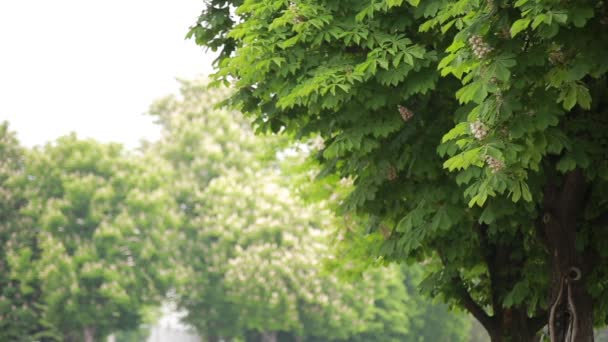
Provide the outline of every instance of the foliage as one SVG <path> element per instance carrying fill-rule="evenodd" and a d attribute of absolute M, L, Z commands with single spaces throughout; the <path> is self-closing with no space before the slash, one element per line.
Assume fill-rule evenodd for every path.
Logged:
<path fill-rule="evenodd" d="M 372 338 L 377 341 L 397 341 L 411 337 L 409 322 L 419 310 L 405 287 L 402 272 L 396 267 L 370 271 L 356 282 L 344 283 L 334 275 L 323 273 L 322 261 L 331 256 L 328 246 L 332 227 L 339 224 L 324 205 L 305 203 L 295 192 L 301 157 L 298 148 L 288 147 L 276 136 L 256 137 L 239 113 L 222 109 L 213 109 L 213 104 L 226 95 L 222 90 L 206 90 L 204 81 L 182 81 L 181 97 L 173 96 L 159 101 L 151 110 L 163 127 L 163 136 L 160 142 L 148 148 L 169 160 L 175 169 L 175 182 L 171 184 L 184 217 L 178 244 L 183 262 L 176 295 L 179 305 L 187 311 L 186 321 L 209 339 L 244 337 L 277 332 L 280 340 L 298 338 L 304 341 L 366 341 Z"/>
<path fill-rule="evenodd" d="M 471 330 L 470 318 L 458 310 L 450 310 L 446 304 L 432 302 L 421 294 L 419 284 L 424 278 L 424 268 L 414 264 L 402 264 L 400 281 L 405 288 L 398 287 L 388 292 L 386 301 L 390 306 L 391 297 L 398 297 L 397 292 L 405 290 L 411 302 L 405 307 L 407 317 L 409 317 L 408 340 L 421 341 L 469 341 Z M 347 215 L 333 223 L 333 241 L 337 242 L 331 250 L 331 256 L 324 261 L 324 266 L 342 278 L 357 281 L 373 265 L 378 263 L 370 262 L 370 252 L 381 247 L 382 236 L 388 232 L 387 227 L 382 227 L 379 234 L 370 235 L 363 232 L 368 228 L 351 215 Z M 313 139 L 301 146 L 303 151 L 283 161 L 282 166 L 291 176 L 291 187 L 295 188 L 300 197 L 310 202 L 321 201 L 331 208 L 338 209 L 343 200 L 352 190 L 353 182 L 349 179 L 337 180 L 334 174 L 313 181 L 320 165 L 312 160 L 301 160 L 307 153 L 319 148 L 319 139 Z M 373 334 L 364 334 L 363 340 L 380 340 L 386 335 L 378 331 Z M 428 271 L 429 265 L 425 265 Z"/>
<path fill-rule="evenodd" d="M 449 311 L 449 308 L 444 303 L 429 303 L 427 298 L 421 296 L 417 285 L 425 274 L 420 266 L 414 265 L 409 266 L 405 265 L 401 267 L 406 277 L 404 279 L 409 295 L 416 300 L 414 306 L 423 309 L 413 318 L 410 330 L 410 334 L 417 337 L 412 341 L 465 341 L 472 342 L 470 338 L 471 328 L 471 318 L 458 311 Z"/>
<path fill-rule="evenodd" d="M 179 224 L 173 198 L 160 186 L 169 178 L 168 170 L 160 160 L 147 156 L 127 158 L 120 145 L 110 144 L 106 145 L 90 140 L 80 140 L 73 134 L 28 154 L 26 171 L 28 179 L 28 215 L 33 218 L 40 231 L 36 236 L 41 255 L 30 267 L 40 281 L 45 307 L 45 318 L 62 333 L 63 340 L 83 340 L 84 329 L 89 329 L 98 339 L 114 331 L 138 327 L 142 305 L 158 303 L 171 279 L 169 268 L 171 262 L 166 241 L 170 241 L 173 228 Z"/>
<path fill-rule="evenodd" d="M 160 155 L 170 163 L 175 171 L 175 179 L 168 184 L 184 218 L 178 238 L 180 257 L 184 262 L 178 265 L 177 293 L 179 306 L 187 310 L 188 314 L 186 320 L 202 334 L 216 336 L 229 336 L 238 331 L 238 320 L 237 313 L 229 301 L 223 279 L 226 259 L 225 248 L 214 249 L 222 230 L 207 231 L 202 229 L 205 209 L 209 204 L 205 202 L 205 190 L 212 180 L 225 173 L 259 167 L 259 163 L 265 154 L 257 143 L 246 122 L 236 112 L 223 110 L 211 110 L 212 105 L 225 93 L 220 91 L 210 92 L 205 91 L 206 86 L 204 82 L 182 81 L 181 97 L 171 96 L 164 98 L 153 105 L 150 112 L 157 120 L 163 130 L 161 139 L 156 145 L 151 145 L 149 153 Z"/>
<path fill-rule="evenodd" d="M 468 309 L 496 339 L 503 333 L 520 340 L 531 338 L 546 321 L 546 313 L 562 278 L 573 265 L 584 271 L 584 281 L 574 285 L 582 334 L 589 334 L 593 316 L 597 325 L 606 322 L 605 257 L 607 203 L 604 197 L 608 183 L 606 73 L 608 66 L 607 6 L 604 2 L 580 1 L 486 1 L 474 0 L 342 1 L 302 0 L 236 1 L 211 0 L 189 33 L 198 43 L 220 51 L 216 82 L 233 84 L 236 91 L 227 102 L 253 119 L 259 132 L 280 131 L 300 140 L 319 135 L 324 143 L 316 156 L 324 169 L 321 174 L 354 181 L 353 189 L 341 205 L 342 215 L 355 214 L 367 227 L 362 234 L 368 243 L 353 245 L 354 254 L 383 262 L 410 260 L 426 261 L 427 278 L 423 283 L 428 292 Z"/>
<path fill-rule="evenodd" d="M 23 174 L 24 164 L 24 153 L 13 133 L 9 129 L 7 123 L 1 123 L 0 128 L 0 279 L 0 340 L 12 341 L 39 340 L 51 340 L 54 336 L 51 328 L 42 321 L 42 310 L 41 295 L 37 275 L 30 265 L 39 253 L 35 239 L 35 227 L 27 217 L 21 216 L 20 212 L 27 203 L 24 194 L 24 178 Z"/>

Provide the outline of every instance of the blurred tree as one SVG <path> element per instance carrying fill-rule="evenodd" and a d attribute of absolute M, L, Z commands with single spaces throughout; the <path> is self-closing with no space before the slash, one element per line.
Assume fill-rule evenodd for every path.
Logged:
<path fill-rule="evenodd" d="M 333 223 L 331 214 L 324 208 L 307 206 L 283 184 L 289 176 L 268 170 L 262 170 L 251 174 L 237 173 L 224 175 L 211 182 L 205 193 L 209 199 L 201 225 L 205 231 L 214 232 L 218 239 L 217 245 L 223 244 L 224 251 L 213 255 L 224 255 L 226 295 L 237 309 L 241 329 L 245 331 L 257 331 L 262 333 L 262 341 L 277 339 L 278 332 L 288 332 L 303 339 L 366 341 L 373 337 L 374 341 L 400 341 L 408 336 L 408 321 L 417 310 L 408 296 L 398 269 L 393 267 L 368 272 L 358 281 L 350 283 L 342 282 L 335 276 L 323 272 L 323 260 L 329 256 L 328 229 Z"/>
<path fill-rule="evenodd" d="M 43 321 L 42 316 L 43 305 L 41 301 L 40 286 L 35 268 L 31 267 L 32 262 L 39 257 L 40 250 L 37 245 L 36 236 L 37 231 L 36 226 L 32 221 L 21 213 L 27 202 L 25 195 L 24 153 L 7 122 L 0 124 L 0 341 L 11 341 L 54 340 L 56 336 L 50 326 Z"/>
<path fill-rule="evenodd" d="M 231 249 L 224 247 L 226 242 L 220 239 L 223 230 L 206 230 L 202 222 L 208 202 L 205 195 L 206 189 L 210 182 L 221 175 L 234 170 L 258 170 L 268 151 L 265 146 L 271 140 L 260 141 L 252 133 L 247 122 L 236 112 L 213 108 L 214 104 L 227 95 L 225 90 L 208 91 L 204 81 L 182 81 L 180 96 L 169 96 L 155 103 L 149 110 L 163 129 L 160 142 L 148 145 L 148 153 L 157 154 L 169 161 L 175 171 L 175 180 L 169 186 L 184 218 L 177 243 L 181 262 L 178 266 L 177 300 L 179 306 L 188 312 L 185 321 L 194 327 L 211 342 L 222 336 L 233 336 L 239 332 L 239 317 L 235 307 L 229 300 L 223 276 L 226 269 L 227 253 Z"/>
<path fill-rule="evenodd" d="M 41 230 L 36 239 L 41 251 L 40 256 L 30 268 L 37 270 L 46 307 L 45 318 L 61 332 L 65 341 L 91 341 L 99 339 L 114 331 L 136 328 L 141 318 L 140 311 L 143 305 L 158 303 L 171 279 L 170 267 L 172 263 L 170 251 L 173 229 L 178 226 L 178 217 L 172 196 L 164 190 L 163 184 L 170 178 L 170 171 L 162 161 L 149 156 L 127 157 L 119 144 L 101 144 L 91 140 L 79 140 L 71 134 L 32 152 L 28 156 L 26 173 L 29 180 L 27 192 L 28 200 L 27 213 L 34 218 Z"/>

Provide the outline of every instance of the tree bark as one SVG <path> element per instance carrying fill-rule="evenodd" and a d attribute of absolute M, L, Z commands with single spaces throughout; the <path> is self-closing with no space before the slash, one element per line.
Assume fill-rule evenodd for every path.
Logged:
<path fill-rule="evenodd" d="M 261 333 L 261 342 L 277 342 L 277 332 L 273 331 L 269 332 L 265 332 Z"/>
<path fill-rule="evenodd" d="M 544 196 L 544 213 L 542 217 L 542 223 L 545 234 L 548 249 L 551 254 L 551 277 L 552 281 L 548 322 L 551 342 L 593 342 L 593 301 L 585 286 L 587 275 L 591 273 L 593 263 L 587 255 L 577 253 L 575 244 L 577 228 L 583 207 L 587 189 L 584 176 L 581 170 L 577 169 L 565 175 L 563 183 L 559 188 L 554 184 L 548 184 L 545 189 Z"/>
<path fill-rule="evenodd" d="M 84 334 L 84 341 L 87 342 L 94 342 L 95 340 L 95 328 L 91 326 L 86 326 L 88 327 L 85 327 L 83 332 Z"/>
<path fill-rule="evenodd" d="M 540 336 L 538 335 L 540 319 L 528 317 L 526 310 L 509 309 L 501 312 L 500 316 L 495 316 L 498 318 L 495 322 L 494 328 L 488 331 L 492 342 L 509 342 L 513 341 L 530 342 L 536 342 L 540 341 Z"/>

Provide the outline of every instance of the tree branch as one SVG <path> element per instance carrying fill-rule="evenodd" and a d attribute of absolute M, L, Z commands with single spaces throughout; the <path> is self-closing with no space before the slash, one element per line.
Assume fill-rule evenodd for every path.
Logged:
<path fill-rule="evenodd" d="M 533 331 L 538 332 L 542 327 L 546 325 L 548 320 L 547 314 L 548 313 L 544 312 L 543 313 L 537 316 L 530 318 L 530 327 L 531 327 Z"/>
<path fill-rule="evenodd" d="M 494 317 L 487 314 L 487 313 L 471 296 L 464 286 L 462 280 L 460 276 L 456 275 L 457 276 L 452 277 L 452 281 L 457 288 L 457 292 L 461 300 L 463 305 L 484 327 L 488 331 L 493 331 L 495 327 Z"/>
<path fill-rule="evenodd" d="M 494 318 L 487 313 L 471 296 L 467 289 L 465 288 L 464 283 L 460 275 L 456 274 L 451 277 L 452 283 L 456 289 L 456 293 L 466 310 L 470 312 L 482 325 L 488 331 L 494 331 L 495 325 Z M 447 261 L 439 251 L 436 251 L 445 268 L 447 268 Z"/>

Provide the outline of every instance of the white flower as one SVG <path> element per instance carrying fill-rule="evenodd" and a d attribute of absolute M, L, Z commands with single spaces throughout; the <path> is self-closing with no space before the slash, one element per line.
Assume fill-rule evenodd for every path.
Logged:
<path fill-rule="evenodd" d="M 486 57 L 493 49 L 485 42 L 484 41 L 482 37 L 477 35 L 474 35 L 469 38 L 469 43 L 474 54 L 477 58 L 482 59 Z"/>
<path fill-rule="evenodd" d="M 504 168 L 504 162 L 495 158 L 494 158 L 491 156 L 487 156 L 486 158 L 486 162 L 490 169 L 491 169 L 492 173 L 496 173 L 500 171 Z"/>
<path fill-rule="evenodd" d="M 483 140 L 488 135 L 489 131 L 487 126 L 482 122 L 478 120 L 477 121 L 470 123 L 470 128 L 471 132 L 477 140 Z"/>

